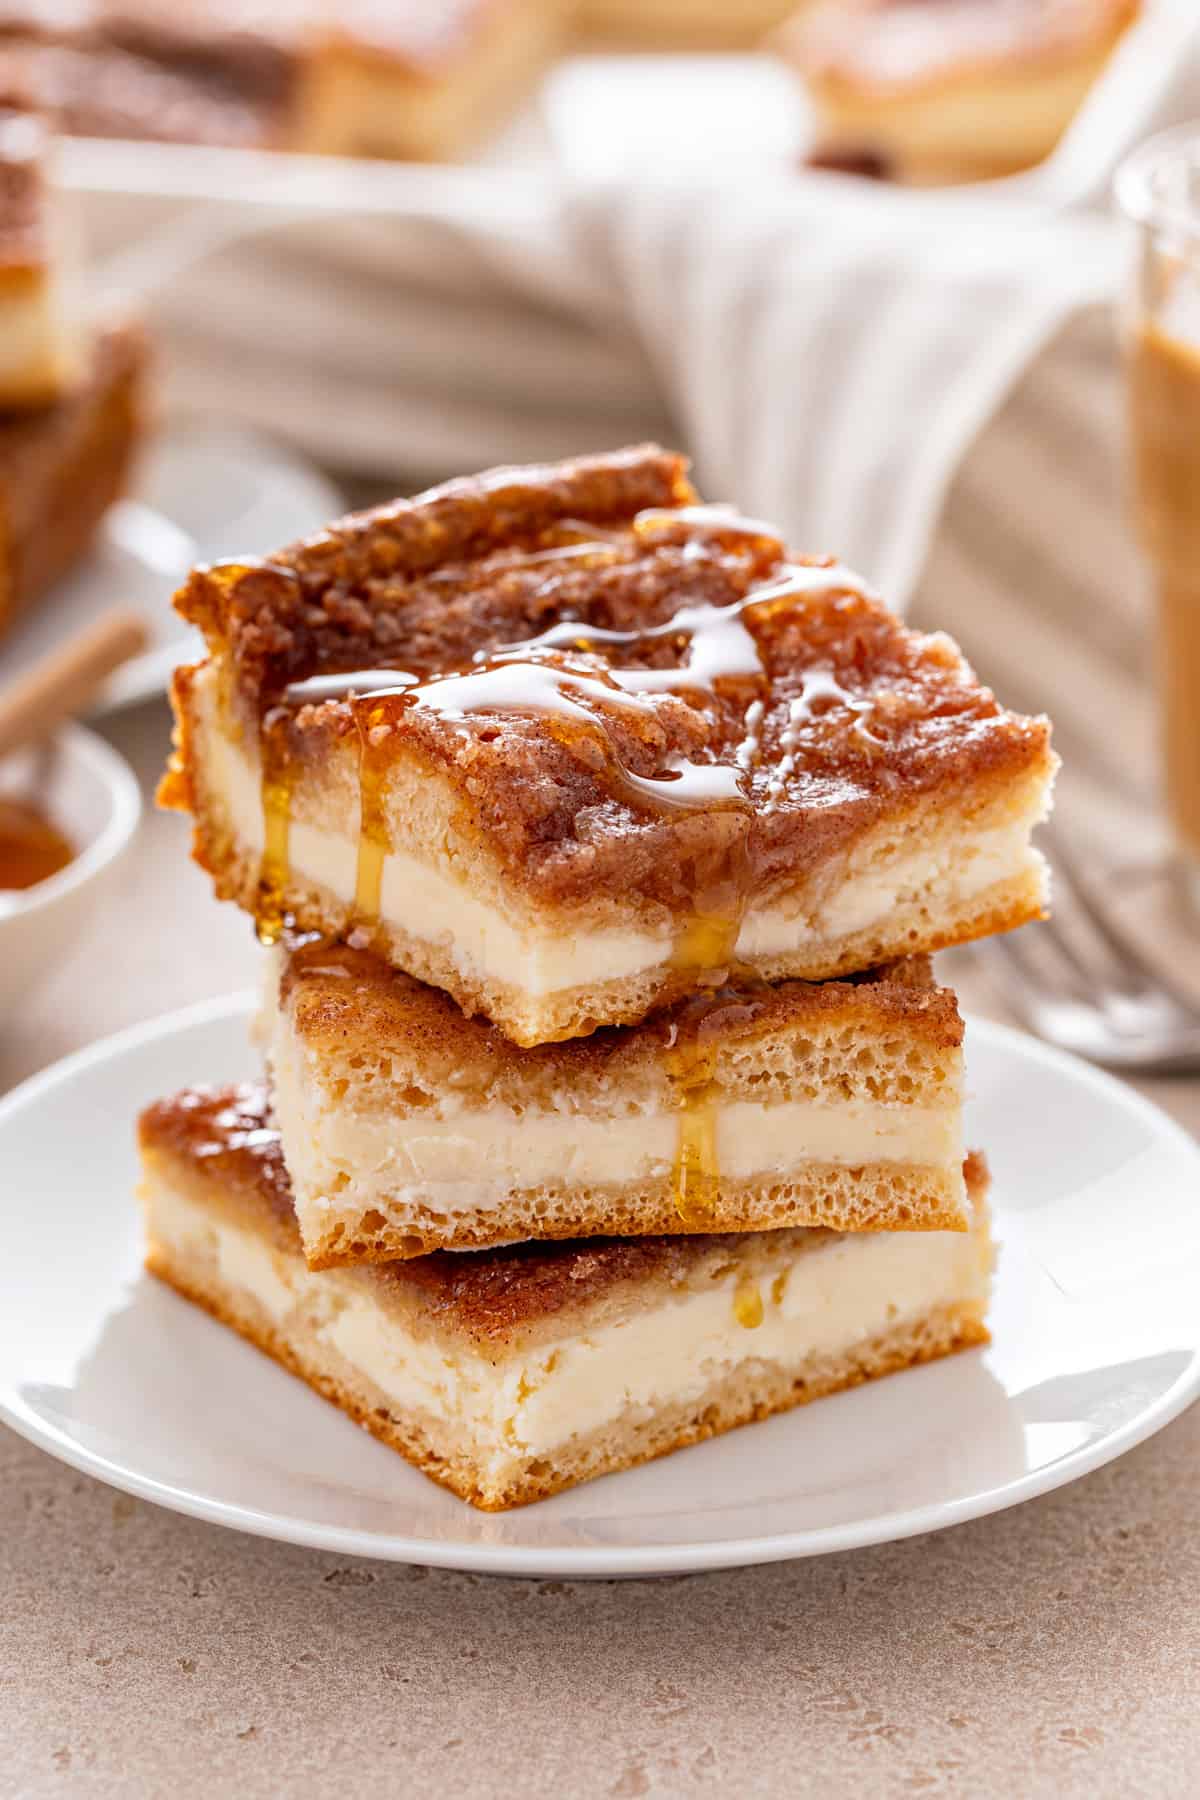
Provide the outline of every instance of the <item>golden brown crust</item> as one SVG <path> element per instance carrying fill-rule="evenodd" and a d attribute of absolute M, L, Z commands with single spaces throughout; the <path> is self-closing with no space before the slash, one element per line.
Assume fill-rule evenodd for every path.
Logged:
<path fill-rule="evenodd" d="M 529 622 L 528 584 L 504 579 L 503 567 L 490 568 L 488 558 L 547 547 L 547 540 L 573 519 L 597 526 L 625 527 L 640 510 L 683 505 L 694 499 L 683 458 L 649 445 L 554 465 L 498 469 L 452 480 L 417 496 L 344 517 L 312 536 L 255 563 L 197 568 L 174 599 L 177 610 L 204 633 L 211 650 L 229 658 L 240 692 L 259 714 L 292 682 L 327 672 L 398 654 L 395 666 L 430 672 L 466 666 L 478 648 L 519 638 Z M 461 568 L 460 592 L 428 578 Z"/>
<path fill-rule="evenodd" d="M 303 1247 L 310 1270 L 396 1263 L 441 1251 L 460 1252 L 494 1248 L 535 1234 L 539 1243 L 633 1237 L 692 1236 L 720 1240 L 732 1235 L 789 1230 L 848 1232 L 907 1231 L 962 1232 L 968 1228 L 957 1171 L 920 1164 L 865 1162 L 855 1167 L 807 1160 L 794 1172 L 762 1180 L 721 1181 L 718 1195 L 701 1218 L 682 1221 L 670 1177 L 608 1189 L 578 1185 L 566 1190 L 516 1190 L 505 1205 L 451 1218 L 410 1204 L 402 1227 L 357 1218 L 340 1225 L 332 1209 L 318 1220 L 326 1232 Z"/>
<path fill-rule="evenodd" d="M 1094 57 L 1107 51 L 1141 13 L 1141 0 L 1095 0 L 1083 6 L 1075 0 L 930 0 L 825 0 L 824 4 L 802 10 L 776 37 L 782 53 L 833 99 L 840 93 L 860 99 L 906 96 L 927 89 L 935 92 L 957 82 L 1029 72 Z"/>
<path fill-rule="evenodd" d="M 552 1315 L 578 1307 L 622 1285 L 653 1278 L 672 1285 L 683 1283 L 699 1261 L 739 1244 L 743 1234 L 674 1235 L 522 1244 L 482 1251 L 439 1252 L 407 1261 L 371 1267 L 369 1274 L 385 1295 L 390 1288 L 418 1302 L 429 1320 L 483 1345 L 502 1343 Z M 139 1120 L 139 1145 L 149 1165 L 162 1160 L 185 1181 L 201 1177 L 213 1192 L 242 1207 L 260 1224 L 265 1223 L 298 1253 L 300 1246 L 289 1183 L 264 1086 L 245 1084 L 235 1087 L 192 1089 L 148 1107 Z M 794 1229 L 786 1240 L 799 1249 L 829 1236 L 821 1230 Z M 967 1170 L 976 1189 L 987 1173 L 978 1159 Z"/>
<path fill-rule="evenodd" d="M 271 1116 L 268 1093 L 262 1082 L 232 1085 L 196 1087 L 149 1105 L 138 1118 L 138 1143 L 144 1154 L 169 1154 L 178 1164 L 203 1172 L 214 1188 L 246 1203 L 295 1232 L 291 1188 Z"/>
<path fill-rule="evenodd" d="M 0 630 L 55 582 L 82 554 L 107 508 L 123 491 L 145 424 L 145 382 L 149 350 L 144 333 L 133 323 L 117 323 L 99 330 L 81 384 L 54 405 L 36 413 L 0 418 Z"/>
<path fill-rule="evenodd" d="M 284 955 L 279 997 L 298 1036 L 320 1054 L 358 1038 L 386 1056 L 390 1045 L 427 1071 L 432 1085 L 452 1073 L 466 1090 L 496 1085 L 509 1077 L 534 1092 L 542 1085 L 568 1086 L 586 1072 L 618 1084 L 631 1078 L 642 1063 L 660 1061 L 665 1048 L 685 1034 L 690 1042 L 733 1047 L 765 1035 L 810 1028 L 824 1030 L 850 1018 L 865 1033 L 897 1028 L 947 1050 L 962 1044 L 963 1027 L 953 992 L 936 984 L 928 957 L 916 957 L 834 982 L 733 983 L 677 1002 L 652 1015 L 640 1028 L 601 1028 L 586 1038 L 522 1049 L 483 1017 L 467 1018 L 447 994 L 392 968 L 371 953 L 319 941 L 300 945 Z"/>

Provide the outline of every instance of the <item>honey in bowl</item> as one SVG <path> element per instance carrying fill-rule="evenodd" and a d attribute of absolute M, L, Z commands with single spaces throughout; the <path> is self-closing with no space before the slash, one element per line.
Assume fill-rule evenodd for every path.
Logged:
<path fill-rule="evenodd" d="M 72 860 L 75 853 L 70 841 L 37 806 L 13 797 L 0 795 L 0 890 L 28 889 L 58 872 Z"/>

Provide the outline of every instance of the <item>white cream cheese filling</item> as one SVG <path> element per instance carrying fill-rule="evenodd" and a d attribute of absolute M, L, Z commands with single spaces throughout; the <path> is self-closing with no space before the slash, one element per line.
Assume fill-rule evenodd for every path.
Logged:
<path fill-rule="evenodd" d="M 850 1233 L 808 1250 L 769 1252 L 757 1287 L 764 1314 L 758 1327 L 743 1327 L 733 1304 L 743 1274 L 736 1265 L 720 1279 L 661 1296 L 623 1317 L 490 1362 L 469 1349 L 411 1335 L 394 1315 L 377 1305 L 362 1277 L 338 1271 L 309 1273 L 298 1254 L 277 1252 L 254 1234 L 218 1220 L 168 1188 L 156 1186 L 150 1201 L 151 1234 L 187 1255 L 216 1249 L 222 1282 L 254 1299 L 286 1336 L 293 1312 L 305 1348 L 312 1332 L 379 1389 L 396 1413 L 424 1413 L 478 1446 L 499 1470 L 514 1459 L 546 1454 L 637 1409 L 648 1413 L 698 1397 L 714 1382 L 749 1360 L 799 1367 L 813 1357 L 844 1355 L 890 1329 L 917 1322 L 939 1306 L 984 1300 L 988 1288 L 985 1262 L 976 1233 Z"/>
<path fill-rule="evenodd" d="M 426 942 L 447 946 L 457 967 L 538 997 L 636 976 L 669 961 L 674 941 L 670 933 L 612 929 L 580 933 L 520 928 L 456 879 L 402 850 L 392 849 L 383 858 L 380 910 L 383 921 Z M 940 905 L 954 907 L 1002 881 L 1044 866 L 1028 840 L 1049 796 L 1039 796 L 1036 805 L 1020 816 L 964 842 L 956 839 L 850 875 L 837 885 L 830 903 L 814 911 L 750 906 L 741 928 L 735 952 L 746 959 L 778 954 L 857 933 L 885 919 L 895 909 L 933 891 Z M 205 739 L 209 779 L 221 798 L 236 840 L 252 853 L 261 853 L 265 835 L 258 769 L 216 724 L 211 703 L 205 703 L 210 715 Z M 344 905 L 352 905 L 357 883 L 358 820 L 350 817 L 345 835 L 293 819 L 289 834 L 288 860 L 297 879 L 327 892 Z"/>
<path fill-rule="evenodd" d="M 299 1207 L 351 1209 L 388 1200 L 428 1205 L 440 1213 L 475 1212 L 502 1203 L 517 1192 L 542 1187 L 622 1186 L 670 1177 L 678 1149 L 679 1113 L 670 1109 L 614 1118 L 565 1110 L 527 1111 L 519 1117 L 507 1108 L 462 1109 L 443 1117 L 362 1110 L 330 1096 L 283 1014 L 275 1031 L 271 1057 L 277 1123 Z M 964 1157 L 961 1108 L 860 1103 L 824 1104 L 802 1101 L 772 1104 L 735 1100 L 716 1106 L 716 1153 L 724 1179 L 735 1182 L 766 1176 L 782 1180 L 808 1161 L 855 1167 L 875 1162 L 932 1166 L 954 1173 Z"/>

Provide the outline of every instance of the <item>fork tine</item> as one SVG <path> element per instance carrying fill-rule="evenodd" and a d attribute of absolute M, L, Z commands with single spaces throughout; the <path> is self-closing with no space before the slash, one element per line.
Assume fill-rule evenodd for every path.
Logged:
<path fill-rule="evenodd" d="M 1061 832 L 1055 832 L 1050 839 L 1051 856 L 1070 893 L 1072 902 L 1087 920 L 1090 927 L 1128 978 L 1131 971 L 1143 989 L 1157 990 L 1165 994 L 1176 1007 L 1190 1018 L 1196 1018 L 1195 1008 L 1147 957 L 1133 936 L 1111 918 L 1090 877 L 1084 871 L 1074 852 L 1065 842 Z"/>
<path fill-rule="evenodd" d="M 1099 971 L 1087 962 L 1058 917 L 1053 914 L 1027 928 L 1044 945 L 1052 945 L 1060 960 L 1069 967 L 1076 979 L 1077 992 L 1084 998 L 1092 998 L 1104 990 L 1105 982 Z"/>
<path fill-rule="evenodd" d="M 1014 987 L 1017 1006 L 1026 1018 L 1032 1020 L 1042 1006 L 1047 996 L 1047 976 L 1032 951 L 1026 934 L 1031 929 L 1027 927 L 1021 931 L 1000 934 L 986 941 L 987 947 L 1006 963 Z M 1068 963 L 1068 979 L 1065 985 L 1078 995 L 1079 985 L 1072 978 L 1074 971 Z"/>

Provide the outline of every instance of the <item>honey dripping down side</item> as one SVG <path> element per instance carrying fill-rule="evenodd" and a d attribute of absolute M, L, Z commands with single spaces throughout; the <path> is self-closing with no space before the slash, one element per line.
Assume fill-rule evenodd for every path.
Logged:
<path fill-rule="evenodd" d="M 719 1144 L 717 1071 L 720 1043 L 735 1020 L 741 1027 L 758 1012 L 757 990 L 765 985 L 751 979 L 736 989 L 702 990 L 678 1010 L 669 1029 L 664 1052 L 664 1065 L 676 1104 L 677 1120 L 675 1150 L 672 1171 L 672 1198 L 677 1215 L 684 1224 L 695 1230 L 715 1230 L 721 1183 Z"/>
<path fill-rule="evenodd" d="M 286 895 L 290 877 L 289 848 L 292 801 L 295 772 L 289 737 L 289 714 L 279 707 L 264 718 L 260 735 L 261 795 L 264 836 L 255 904 L 255 921 L 259 941 L 268 946 L 276 944 L 287 923 Z"/>
<path fill-rule="evenodd" d="M 716 1047 L 713 1041 L 705 1039 L 696 1031 L 681 1036 L 667 1054 L 667 1067 L 676 1095 L 678 1110 L 675 1153 L 672 1174 L 672 1197 L 677 1214 L 684 1224 L 697 1229 L 713 1228 L 719 1199 L 720 1173 L 717 1134 L 717 1109 L 714 1082 L 716 1067 Z"/>
<path fill-rule="evenodd" d="M 391 846 L 386 815 L 386 763 L 380 749 L 387 730 L 386 709 L 382 703 L 357 698 L 351 704 L 360 744 L 359 792 L 360 796 L 360 824 L 357 855 L 354 921 L 357 929 L 375 939 L 379 935 L 384 861 Z"/>

